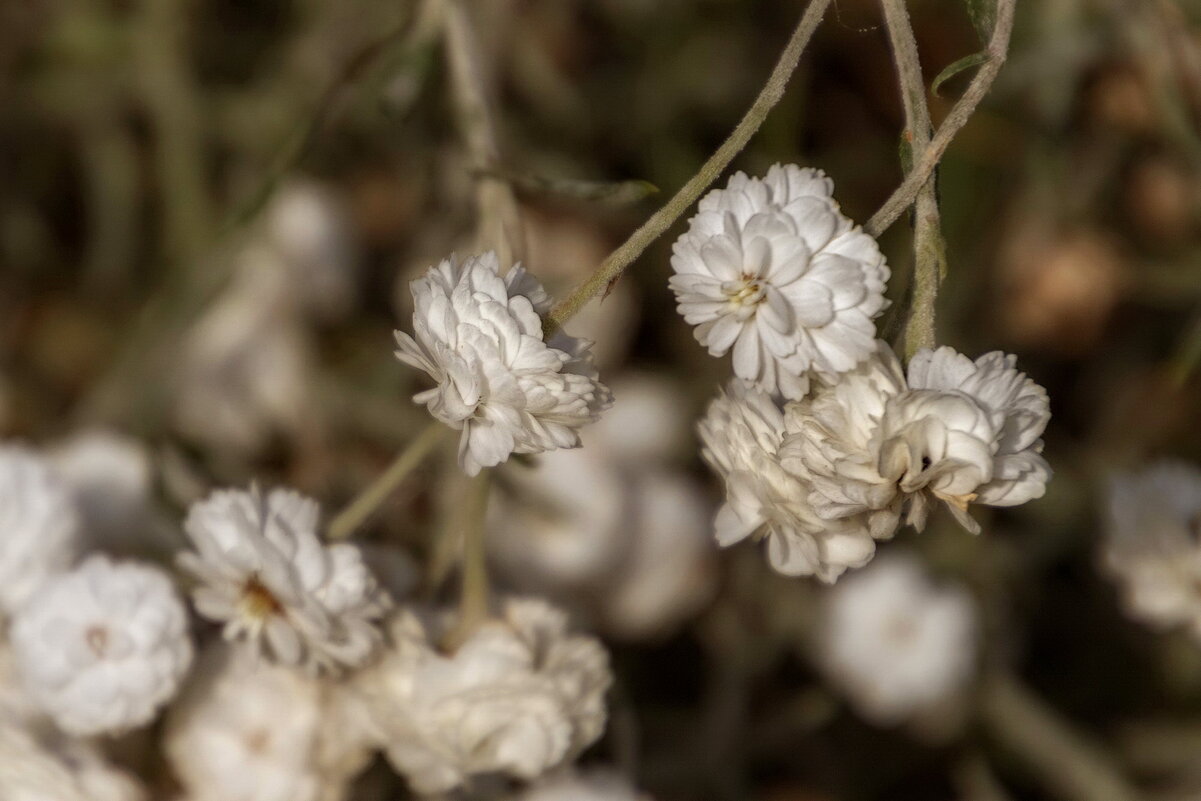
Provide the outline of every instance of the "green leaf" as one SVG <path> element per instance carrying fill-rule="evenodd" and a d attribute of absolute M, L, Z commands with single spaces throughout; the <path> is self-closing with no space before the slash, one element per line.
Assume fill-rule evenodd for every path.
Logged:
<path fill-rule="evenodd" d="M 997 0 L 964 0 L 968 14 L 982 42 L 986 43 L 991 39 L 996 19 L 996 8 Z"/>
<path fill-rule="evenodd" d="M 931 92 L 937 96 L 941 96 L 940 91 L 942 84 L 964 71 L 977 67 L 988 61 L 990 55 L 985 51 L 981 51 L 959 59 L 946 67 L 934 79 L 931 86 Z"/>

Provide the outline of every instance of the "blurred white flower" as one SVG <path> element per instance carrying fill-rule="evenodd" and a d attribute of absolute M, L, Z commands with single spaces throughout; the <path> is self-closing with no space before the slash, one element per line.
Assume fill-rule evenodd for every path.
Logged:
<path fill-rule="evenodd" d="M 12 620 L 11 638 L 21 677 L 32 698 L 64 731 L 78 735 L 117 733 L 149 723 L 162 705 L 173 697 L 193 658 L 186 611 L 166 573 L 154 567 L 132 563 L 114 563 L 104 556 L 91 556 L 73 571 L 49 579 Z"/>
<path fill-rule="evenodd" d="M 847 569 L 865 564 L 874 553 L 874 541 L 864 529 L 839 520 L 822 520 L 810 504 L 808 483 L 782 466 L 779 453 L 785 437 L 785 414 L 767 394 L 735 379 L 710 405 L 698 427 L 702 445 L 702 456 L 725 482 L 725 500 L 716 517 L 716 534 L 719 545 L 729 546 L 750 536 L 766 540 L 771 566 L 784 575 L 813 575 L 824 581 L 833 581 Z"/>
<path fill-rule="evenodd" d="M 427 405 L 433 417 L 462 432 L 459 451 L 460 465 L 470 475 L 507 460 L 511 453 L 536 453 L 579 446 L 579 429 L 596 420 L 612 399 L 607 387 L 600 383 L 589 352 L 590 344 L 559 332 L 544 343 L 541 316 L 550 302 L 540 284 L 518 265 L 501 279 L 496 253 L 490 252 L 461 261 L 452 256 L 412 283 L 414 337 L 397 330 L 397 358 L 431 376 L 438 385 L 415 396 L 414 401 Z"/>
<path fill-rule="evenodd" d="M 1163 460 L 1138 472 L 1114 476 L 1110 481 L 1107 502 L 1106 534 L 1101 551 L 1104 568 L 1119 584 L 1125 609 L 1131 617 L 1162 628 L 1186 625 L 1194 637 L 1201 637 L 1201 595 L 1196 591 L 1201 584 L 1201 472 L 1191 465 Z"/>
<path fill-rule="evenodd" d="M 922 530 L 932 502 L 943 502 L 965 529 L 978 533 L 979 525 L 967 512 L 972 503 L 1000 506 L 1016 505 L 1042 495 L 1051 470 L 1041 455 L 1041 435 L 1050 417 L 1045 391 L 1015 369 L 1013 357 L 991 352 L 974 362 L 948 348 L 916 353 L 906 382 L 895 356 L 883 342 L 874 356 L 829 385 L 820 386 L 811 397 L 790 405 L 787 422 L 788 434 L 781 452 L 782 465 L 811 484 L 810 502 L 820 518 L 856 523 L 877 539 L 891 536 L 902 520 Z"/>
<path fill-rule="evenodd" d="M 930 710 L 955 696 L 969 682 L 976 664 L 977 628 L 975 607 L 969 595 L 960 587 L 934 585 L 919 560 L 908 554 L 888 554 L 828 589 L 822 606 L 817 658 L 830 683 L 842 689 L 862 716 L 878 725 L 892 725 Z"/>
<path fill-rule="evenodd" d="M 152 524 L 149 507 L 152 482 L 150 458 L 145 448 L 134 439 L 103 430 L 92 430 L 73 435 L 50 451 L 49 458 L 56 472 L 70 489 L 88 542 L 105 548 L 136 543 Z"/>
<path fill-rule="evenodd" d="M 713 190 L 701 200 L 689 228 L 673 245 L 671 286 L 678 300 L 678 309 L 688 323 L 696 326 L 695 337 L 715 357 L 733 349 L 734 373 L 765 392 L 796 400 L 807 392 L 811 372 L 827 378 L 850 369 L 872 352 L 875 338 L 874 318 L 885 308 L 884 289 L 890 273 L 876 242 L 845 217 L 832 197 L 833 182 L 818 170 L 776 165 L 761 180 L 737 172 L 723 189 Z"/>
<path fill-rule="evenodd" d="M 464 785 L 473 775 L 501 773 L 528 781 L 574 757 L 601 735 L 605 722 L 604 695 L 611 681 L 607 655 L 596 639 L 567 633 L 566 616 L 539 600 L 510 600 L 505 603 L 502 618 L 485 622 L 450 654 L 439 650 L 438 643 L 454 624 L 450 615 L 425 623 L 408 609 L 397 614 L 391 628 L 392 642 L 383 659 L 356 677 L 356 684 L 390 762 L 419 794 L 446 792 Z"/>
<path fill-rule="evenodd" d="M 621 378 L 615 386 L 617 402 L 598 424 L 583 432 L 583 448 L 543 454 L 534 466 L 516 465 L 504 472 L 504 492 L 496 494 L 489 509 L 489 552 L 500 571 L 518 591 L 546 596 L 618 636 L 636 638 L 661 634 L 694 612 L 713 592 L 714 547 L 711 535 L 711 508 L 695 479 L 669 466 L 682 449 L 688 428 L 678 408 L 679 386 L 656 376 Z"/>
<path fill-rule="evenodd" d="M 280 254 L 292 280 L 291 288 L 305 308 L 324 317 L 338 317 L 349 311 L 355 299 L 357 277 L 347 212 L 333 191 L 315 182 L 293 179 L 279 189 L 264 213 L 267 241 Z"/>
<path fill-rule="evenodd" d="M 287 668 L 268 664 L 238 651 L 219 646 L 206 652 L 197 667 L 195 678 L 168 714 L 164 748 L 174 772 L 188 793 L 189 801 L 337 801 L 345 796 L 347 784 L 370 761 L 371 748 L 347 711 L 340 686 L 312 678 Z"/>
<path fill-rule="evenodd" d="M 179 564 L 201 582 L 192 592 L 197 611 L 203 616 L 223 623 L 226 639 L 247 641 L 257 650 L 284 664 L 329 670 L 362 665 L 382 640 L 379 622 L 391 604 L 354 544 L 323 545 L 318 535 L 319 506 L 315 502 L 293 491 L 276 489 L 264 495 L 252 486 L 251 491 L 219 490 L 191 507 L 184 528 L 196 551 L 179 554 Z"/>
<path fill-rule="evenodd" d="M 614 771 L 604 770 L 593 770 L 586 772 L 564 770 L 541 780 L 512 797 L 511 801 L 644 801 L 647 797 L 639 792 L 625 777 Z"/>
<path fill-rule="evenodd" d="M 70 490 L 44 459 L 28 449 L 17 446 L 0 446 L 0 617 L 14 612 L 51 576 L 68 568 L 77 556 L 80 538 L 79 523 Z"/>
<path fill-rule="evenodd" d="M 31 731 L 6 721 L 0 721 L 0 801 L 143 801 L 148 796 L 132 776 L 111 766 L 91 747 L 79 742 L 44 742 Z"/>
<path fill-rule="evenodd" d="M 257 452 L 279 434 L 297 435 L 310 431 L 317 416 L 310 413 L 310 391 L 313 384 L 313 346 L 292 287 L 293 279 L 282 256 L 270 246 L 253 242 L 240 254 L 231 284 L 187 335 L 182 347 L 175 379 L 173 412 L 176 424 L 184 434 L 215 449 L 246 453 Z"/>

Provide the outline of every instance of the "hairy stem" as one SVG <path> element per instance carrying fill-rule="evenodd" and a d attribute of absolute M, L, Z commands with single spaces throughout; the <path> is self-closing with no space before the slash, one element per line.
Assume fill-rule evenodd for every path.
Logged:
<path fill-rule="evenodd" d="M 490 82 L 480 64 L 480 51 L 465 0 L 445 0 L 445 38 L 451 86 L 455 99 L 459 128 L 469 155 L 471 172 L 475 177 L 479 215 L 478 230 L 479 249 L 495 248 L 503 269 L 509 267 L 522 256 L 524 238 L 516 199 L 508 182 L 497 176 L 494 170 L 500 162 L 496 131 L 489 99 Z"/>
<path fill-rule="evenodd" d="M 1072 801 L 1137 801 L 1141 796 L 1114 767 L 1114 760 L 1093 743 L 1087 740 L 1032 692 L 1011 676 L 998 674 L 990 677 L 984 682 L 981 699 L 984 722 L 991 735 L 1006 752 L 1022 762 L 1023 766 L 1057 796 Z"/>
<path fill-rule="evenodd" d="M 889 227 L 913 204 L 934 171 L 950 143 L 970 118 L 992 85 L 1007 56 L 1010 38 L 1013 29 L 1015 0 L 997 0 L 997 12 L 994 30 L 987 47 L 988 59 L 981 66 L 965 92 L 938 128 L 925 151 L 920 157 L 915 154 L 913 168 L 894 192 L 864 226 L 864 230 L 872 236 L 877 236 Z"/>
<path fill-rule="evenodd" d="M 465 527 L 462 533 L 462 581 L 458 622 L 448 636 L 446 646 L 452 649 L 463 643 L 489 615 L 489 584 L 486 554 L 485 522 L 488 499 L 491 487 L 491 471 L 485 469 L 469 483 Z"/>
<path fill-rule="evenodd" d="M 679 218 L 722 173 L 760 127 L 773 107 L 779 102 L 806 46 L 828 7 L 831 0 L 811 0 L 767 81 L 748 111 L 726 140 L 683 187 L 620 246 L 604 260 L 597 270 L 551 310 L 543 326 L 548 334 L 559 328 L 593 298 L 600 294 L 613 282 L 661 235 Z"/>
<path fill-rule="evenodd" d="M 428 456 L 449 430 L 443 424 L 434 421 L 401 451 L 390 466 L 343 510 L 332 519 L 328 527 L 327 538 L 332 541 L 346 539 L 375 511 L 412 471 Z"/>
<path fill-rule="evenodd" d="M 946 268 L 945 245 L 941 232 L 936 186 L 937 172 L 933 172 L 921 187 L 916 198 L 914 225 L 914 292 L 903 336 L 905 355 L 910 358 L 919 349 L 933 347 L 935 343 L 935 309 L 938 290 Z M 910 162 L 915 163 L 921 159 L 930 145 L 932 130 L 925 85 L 914 35 L 904 0 L 881 0 L 897 70 L 906 122 L 903 143 L 911 155 Z"/>

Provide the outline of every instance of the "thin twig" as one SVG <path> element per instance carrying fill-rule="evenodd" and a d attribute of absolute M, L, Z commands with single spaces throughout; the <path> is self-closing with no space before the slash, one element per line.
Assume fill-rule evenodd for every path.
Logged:
<path fill-rule="evenodd" d="M 464 0 L 445 0 L 445 37 L 452 90 L 455 97 L 459 126 L 469 155 L 471 171 L 475 177 L 479 215 L 478 229 L 479 249 L 496 249 L 502 268 L 507 268 L 522 257 L 524 251 L 523 234 L 516 199 L 508 182 L 489 170 L 501 163 L 489 95 L 490 83 L 481 67 L 479 47 Z"/>
<path fill-rule="evenodd" d="M 990 677 L 983 683 L 981 703 L 984 722 L 990 733 L 1009 755 L 1022 760 L 1023 766 L 1057 796 L 1074 801 L 1137 801 L 1141 796 L 1114 767 L 1114 760 L 1082 735 L 1033 693 L 1011 676 L 999 674 Z"/>
<path fill-rule="evenodd" d="M 877 236 L 889 227 L 914 203 L 919 193 L 927 182 L 951 142 L 968 121 L 990 88 L 1006 58 L 1011 34 L 1013 29 L 1015 0 L 998 0 L 995 27 L 987 48 L 989 58 L 979 69 L 965 92 L 938 128 L 924 154 L 919 159 L 915 156 L 913 169 L 863 228 L 869 235 Z"/>
<path fill-rule="evenodd" d="M 922 186 L 916 198 L 914 225 L 914 290 L 903 337 L 905 354 L 911 357 L 918 349 L 934 347 L 935 342 L 935 309 L 938 290 L 945 270 L 945 243 L 942 237 L 936 187 L 937 175 L 935 170 Z M 920 161 L 929 147 L 932 131 L 924 80 L 915 39 L 905 0 L 881 0 L 896 65 L 906 122 L 903 138 L 911 155 L 910 164 Z"/>
<path fill-rule="evenodd" d="M 548 333 L 558 329 L 590 300 L 603 292 L 613 282 L 661 235 L 680 217 L 721 174 L 757 131 L 773 107 L 779 102 L 806 46 L 830 4 L 830 0 L 811 0 L 767 81 L 750 108 L 726 140 L 687 183 L 603 262 L 593 274 L 574 289 L 571 294 L 552 309 L 543 325 Z"/>
<path fill-rule="evenodd" d="M 387 498 L 400 484 L 429 454 L 449 430 L 441 422 L 434 421 L 401 451 L 390 466 L 343 510 L 332 519 L 328 527 L 327 538 L 332 541 L 341 540 L 350 536 Z"/>

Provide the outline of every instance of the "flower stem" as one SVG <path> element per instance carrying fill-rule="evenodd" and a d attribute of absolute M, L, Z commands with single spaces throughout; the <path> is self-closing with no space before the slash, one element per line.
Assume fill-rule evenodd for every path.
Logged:
<path fill-rule="evenodd" d="M 1015 0 L 997 0 L 996 18 L 993 33 L 987 47 L 988 60 L 983 63 L 965 92 L 938 128 L 925 151 L 920 157 L 915 154 L 914 166 L 903 181 L 864 227 L 865 232 L 875 237 L 891 226 L 915 200 L 930 178 L 950 143 L 968 121 L 991 86 L 1006 58 L 1014 21 Z"/>
<path fill-rule="evenodd" d="M 543 324 L 547 336 L 559 328 L 593 298 L 600 294 L 613 282 L 661 235 L 678 219 L 721 174 L 757 131 L 773 107 L 779 102 L 805 48 L 829 5 L 831 0 L 811 0 L 767 81 L 750 108 L 726 140 L 675 195 L 602 262 L 598 269 L 552 309 Z"/>
<path fill-rule="evenodd" d="M 332 541 L 341 540 L 348 537 L 377 509 L 408 475 L 434 448 L 449 429 L 440 423 L 434 421 L 403 449 L 388 468 L 344 509 L 331 520 L 327 532 L 327 538 Z"/>
<path fill-rule="evenodd" d="M 909 357 L 922 348 L 932 348 L 935 343 L 935 307 L 939 286 L 946 270 L 945 244 L 941 231 L 936 189 L 937 172 L 933 171 L 917 193 L 914 220 L 914 291 L 903 337 L 905 355 Z M 881 0 L 897 70 L 906 122 L 902 145 L 909 153 L 907 169 L 923 157 L 930 145 L 932 130 L 924 81 L 916 43 L 905 0 Z"/>
<path fill-rule="evenodd" d="M 489 615 L 489 584 L 486 553 L 485 520 L 491 484 L 491 471 L 485 469 L 469 483 L 465 525 L 462 536 L 462 567 L 460 604 L 457 624 L 447 637 L 446 646 L 452 650 L 462 644 Z"/>
<path fill-rule="evenodd" d="M 1093 743 L 1087 740 L 1032 692 L 1011 675 L 998 674 L 990 677 L 983 683 L 981 703 L 984 722 L 990 734 L 1006 752 L 1017 758 L 1058 797 L 1075 801 L 1137 801 L 1141 796 L 1113 766 L 1114 760 Z"/>

